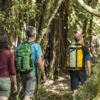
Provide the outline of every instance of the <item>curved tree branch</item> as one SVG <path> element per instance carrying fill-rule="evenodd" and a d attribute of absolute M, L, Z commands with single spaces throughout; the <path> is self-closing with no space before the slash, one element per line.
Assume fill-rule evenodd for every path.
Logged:
<path fill-rule="evenodd" d="M 82 0 L 77 0 L 80 5 L 86 10 L 90 13 L 98 17 L 100 17 L 100 12 L 98 11 L 97 11 L 89 6 Z"/>
<path fill-rule="evenodd" d="M 41 29 L 41 34 L 40 37 L 42 37 L 38 39 L 38 42 L 41 42 L 44 36 L 47 32 L 50 24 L 51 24 L 52 21 L 59 9 L 61 5 L 64 0 L 59 0 L 57 4 L 57 8 L 56 6 L 55 8 L 49 19 L 47 20 L 43 26 L 42 31 Z"/>

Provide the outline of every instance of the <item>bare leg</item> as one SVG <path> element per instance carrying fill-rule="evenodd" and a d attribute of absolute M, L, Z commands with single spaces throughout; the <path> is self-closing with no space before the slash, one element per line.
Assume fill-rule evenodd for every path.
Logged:
<path fill-rule="evenodd" d="M 28 96 L 26 95 L 23 100 L 30 100 L 30 96 Z"/>
<path fill-rule="evenodd" d="M 8 100 L 8 97 L 0 96 L 0 100 Z"/>

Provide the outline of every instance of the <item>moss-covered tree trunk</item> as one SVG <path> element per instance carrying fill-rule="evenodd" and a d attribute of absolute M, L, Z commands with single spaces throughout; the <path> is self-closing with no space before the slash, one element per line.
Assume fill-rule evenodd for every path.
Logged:
<path fill-rule="evenodd" d="M 88 19 L 85 17 L 84 19 L 82 31 L 83 34 L 86 34 L 87 27 L 88 23 Z M 87 3 L 89 5 L 91 5 L 92 0 L 88 0 Z"/>
<path fill-rule="evenodd" d="M 9 23 L 8 24 L 8 19 L 10 15 L 11 1 L 12 0 L 1 0 L 1 5 L 0 9 L 1 7 L 1 12 L 3 12 L 5 16 L 4 17 L 1 23 L 0 22 L 1 26 L 0 28 L 5 29 L 3 30 L 7 31 L 7 27 Z M 8 36 L 9 38 L 9 33 Z M 6 25 L 7 25 L 7 26 L 6 27 Z M 10 25 L 9 26 L 10 28 Z M 10 42 L 10 39 L 9 40 Z"/>
<path fill-rule="evenodd" d="M 68 44 L 67 41 L 68 25 L 68 8 L 69 0 L 67 0 L 64 4 L 63 2 L 60 8 L 59 7 L 59 12 L 57 13 L 55 18 L 53 19 L 50 29 L 49 36 L 48 34 L 49 39 L 48 43 L 47 47 L 48 46 L 45 53 L 46 59 L 47 61 L 48 59 L 49 66 L 47 68 L 48 72 L 50 77 L 55 80 L 58 79 L 58 75 L 59 75 L 63 72 L 65 68 L 64 67 L 64 63 L 66 55 L 66 50 L 68 46 L 66 45 Z"/>
<path fill-rule="evenodd" d="M 92 32 L 93 20 L 93 16 L 91 15 L 89 26 L 88 30 L 89 38 L 89 44 L 90 50 L 92 53 L 91 41 L 92 43 Z"/>

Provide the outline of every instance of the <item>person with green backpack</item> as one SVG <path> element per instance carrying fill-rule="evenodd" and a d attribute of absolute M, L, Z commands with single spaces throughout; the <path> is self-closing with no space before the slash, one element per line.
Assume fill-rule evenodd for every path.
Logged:
<path fill-rule="evenodd" d="M 36 86 L 36 68 L 37 70 L 36 66 L 37 67 L 36 65 L 37 63 L 41 71 L 43 77 L 43 81 L 46 82 L 46 76 L 45 74 L 43 61 L 42 56 L 43 56 L 41 48 L 39 44 L 35 42 L 37 33 L 36 28 L 32 26 L 28 26 L 26 29 L 26 31 L 27 41 L 24 42 L 20 44 L 19 45 L 16 50 L 15 61 L 16 68 L 18 72 L 20 72 L 21 77 L 23 77 L 25 83 L 24 84 L 24 90 L 25 88 L 24 95 L 24 99 L 22 100 L 30 100 L 30 98 L 34 93 Z"/>

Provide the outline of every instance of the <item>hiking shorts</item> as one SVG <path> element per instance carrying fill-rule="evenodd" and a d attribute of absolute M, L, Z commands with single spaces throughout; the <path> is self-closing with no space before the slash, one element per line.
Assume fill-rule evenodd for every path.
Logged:
<path fill-rule="evenodd" d="M 21 74 L 22 78 L 23 86 L 25 93 L 24 91 L 24 96 L 27 95 L 28 96 L 32 96 L 34 93 L 36 86 L 36 76 L 34 71 L 32 71 L 26 74 Z"/>
<path fill-rule="evenodd" d="M 76 89 L 78 89 L 79 85 L 79 83 L 83 84 L 86 80 L 87 78 L 86 77 L 86 73 L 82 70 L 78 70 L 80 71 L 70 71 L 70 76 L 71 80 L 70 78 L 71 84 L 71 89 L 72 91 Z"/>
<path fill-rule="evenodd" d="M 11 83 L 10 78 L 0 78 L 0 96 L 10 97 L 8 96 L 10 96 L 11 88 Z"/>

